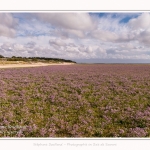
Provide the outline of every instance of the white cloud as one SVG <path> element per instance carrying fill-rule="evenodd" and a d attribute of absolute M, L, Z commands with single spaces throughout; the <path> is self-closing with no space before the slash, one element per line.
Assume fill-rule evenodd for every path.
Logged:
<path fill-rule="evenodd" d="M 35 16 L 42 21 L 47 22 L 45 23 L 49 23 L 55 26 L 57 26 L 61 28 L 69 29 L 74 30 L 80 30 L 84 31 L 86 30 L 90 30 L 94 29 L 96 24 L 95 23 L 95 22 L 88 13 L 36 13 Z"/>
<path fill-rule="evenodd" d="M 69 38 L 70 37 L 80 38 L 84 38 L 85 36 L 84 32 L 79 30 L 75 30 L 67 29 L 65 31 L 64 29 L 62 33 L 64 33 L 62 34 Z"/>
<path fill-rule="evenodd" d="M 140 29 L 145 29 L 150 28 L 150 14 L 148 13 L 144 13 L 142 14 L 136 18 L 131 19 L 128 24 L 131 28 L 135 30 Z"/>
<path fill-rule="evenodd" d="M 144 44 L 146 47 L 148 45 L 149 47 L 150 43 L 150 27 L 149 29 L 142 31 L 136 36 L 136 40 L 140 42 L 138 43 Z"/>
<path fill-rule="evenodd" d="M 118 35 L 116 33 L 108 31 L 100 30 L 96 30 L 92 32 L 91 35 L 93 37 L 102 41 L 108 42 L 112 42 L 117 40 L 118 39 Z"/>
<path fill-rule="evenodd" d="M 17 19 L 14 19 L 12 15 L 8 13 L 0 13 L 0 36 L 13 37 L 15 35 L 16 31 L 15 32 L 15 27 L 17 23 Z"/>
<path fill-rule="evenodd" d="M 91 31 L 95 29 L 96 29 L 97 25 L 97 20 L 96 18 L 91 16 L 87 13 L 37 13 L 32 16 L 34 16 L 39 20 L 47 25 L 49 25 L 48 24 L 52 26 L 51 28 L 53 28 L 53 35 L 56 35 L 62 38 L 86 38 L 86 33 Z"/>
<path fill-rule="evenodd" d="M 50 45 L 65 46 L 66 46 L 65 42 L 59 39 L 54 39 L 56 40 L 50 39 L 52 40 L 49 40 Z"/>
<path fill-rule="evenodd" d="M 25 47 L 30 48 L 34 48 L 36 45 L 36 43 L 32 41 L 28 42 L 25 46 Z"/>

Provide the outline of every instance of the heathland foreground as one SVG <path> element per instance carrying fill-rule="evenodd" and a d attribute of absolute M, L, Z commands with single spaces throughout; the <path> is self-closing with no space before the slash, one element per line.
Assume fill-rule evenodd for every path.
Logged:
<path fill-rule="evenodd" d="M 46 66 L 31 68 L 18 68 L 0 69 L 0 137 L 150 137 L 150 64 L 140 65 L 136 64 L 134 65 L 113 64 L 83 65 L 79 65 L 64 65 Z"/>

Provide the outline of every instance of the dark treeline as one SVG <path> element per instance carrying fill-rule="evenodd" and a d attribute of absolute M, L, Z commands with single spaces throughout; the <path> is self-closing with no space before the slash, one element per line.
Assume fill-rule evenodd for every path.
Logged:
<path fill-rule="evenodd" d="M 5 57 L 1 55 L 0 54 L 0 58 L 6 58 L 8 62 L 9 61 L 28 61 L 26 62 L 31 61 L 35 61 L 36 62 L 41 61 L 45 62 L 43 61 L 50 62 L 64 62 L 77 63 L 71 60 L 69 60 L 58 58 L 53 58 L 39 57 L 20 57 L 12 56 L 11 58 L 9 57 Z"/>
<path fill-rule="evenodd" d="M 4 56 L 2 55 L 0 55 L 0 58 L 4 58 Z"/>

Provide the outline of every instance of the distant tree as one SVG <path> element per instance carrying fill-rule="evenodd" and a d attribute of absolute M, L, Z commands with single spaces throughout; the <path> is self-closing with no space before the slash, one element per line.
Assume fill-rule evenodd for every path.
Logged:
<path fill-rule="evenodd" d="M 4 58 L 4 56 L 2 55 L 0 55 L 0 58 Z"/>

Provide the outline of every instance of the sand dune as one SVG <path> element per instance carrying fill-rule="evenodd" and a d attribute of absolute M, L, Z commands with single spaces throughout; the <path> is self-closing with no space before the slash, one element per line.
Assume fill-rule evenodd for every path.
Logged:
<path fill-rule="evenodd" d="M 0 64 L 0 68 L 17 68 L 22 67 L 20 68 L 25 67 L 35 67 L 44 66 L 57 65 L 72 65 L 75 63 L 50 63 L 52 64 L 48 63 L 33 63 L 31 64 L 3 64 L 5 65 Z"/>

